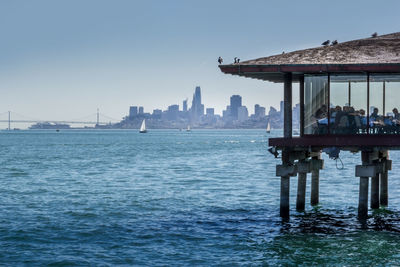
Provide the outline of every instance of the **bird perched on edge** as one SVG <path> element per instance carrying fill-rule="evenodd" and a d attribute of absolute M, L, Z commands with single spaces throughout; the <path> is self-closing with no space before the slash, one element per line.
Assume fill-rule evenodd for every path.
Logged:
<path fill-rule="evenodd" d="M 221 64 L 223 63 L 223 61 L 222 57 L 219 57 L 218 59 L 218 63 Z"/>
<path fill-rule="evenodd" d="M 330 41 L 331 40 L 328 40 L 324 42 L 323 41 L 322 45 L 325 46 L 329 45 Z"/>
<path fill-rule="evenodd" d="M 338 44 L 338 42 L 339 41 L 335 40 L 333 41 L 332 41 L 331 45 L 333 46 Z"/>
<path fill-rule="evenodd" d="M 234 63 L 237 63 L 237 57 L 234 57 Z"/>
<path fill-rule="evenodd" d="M 378 36 L 378 34 L 379 33 L 375 32 L 370 36 L 374 38 Z"/>

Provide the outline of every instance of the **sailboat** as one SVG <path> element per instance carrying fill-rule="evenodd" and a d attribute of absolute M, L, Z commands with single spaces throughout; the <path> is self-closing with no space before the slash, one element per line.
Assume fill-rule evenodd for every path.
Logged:
<path fill-rule="evenodd" d="M 187 129 L 186 131 L 189 132 L 191 131 L 190 124 L 189 126 L 188 124 Z"/>
<path fill-rule="evenodd" d="M 270 123 L 268 122 L 267 124 L 266 133 L 270 133 L 271 127 L 270 128 Z"/>
<path fill-rule="evenodd" d="M 139 132 L 142 133 L 147 133 L 145 122 L 145 119 L 143 119 Z"/>

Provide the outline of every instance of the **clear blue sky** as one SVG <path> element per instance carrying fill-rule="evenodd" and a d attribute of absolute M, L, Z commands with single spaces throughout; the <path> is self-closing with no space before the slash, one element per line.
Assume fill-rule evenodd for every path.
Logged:
<path fill-rule="evenodd" d="M 0 1 L 0 113 L 9 110 L 41 119 L 74 119 L 93 113 L 100 107 L 101 112 L 115 118 L 126 116 L 130 105 L 143 105 L 147 112 L 173 104 L 179 104 L 182 108 L 182 100 L 187 97 L 190 102 L 196 85 L 201 85 L 205 107 L 215 107 L 218 114 L 227 105 L 231 94 L 243 95 L 243 102 L 253 114 L 254 104 L 277 107 L 282 97 L 281 85 L 222 74 L 217 67 L 216 57 L 222 56 L 227 64 L 236 56 L 246 60 L 288 51 L 318 46 L 327 39 L 343 41 L 367 37 L 374 32 L 384 34 L 400 31 L 400 1 L 238 1 L 234 0 L 192 1 L 145 0 L 139 1 L 110 0 L 20 1 Z"/>

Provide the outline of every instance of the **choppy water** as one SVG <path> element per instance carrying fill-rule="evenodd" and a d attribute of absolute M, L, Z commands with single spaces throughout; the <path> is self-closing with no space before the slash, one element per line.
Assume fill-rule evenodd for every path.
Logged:
<path fill-rule="evenodd" d="M 389 209 L 371 213 L 366 228 L 357 223 L 358 181 L 354 176 L 354 164 L 359 163 L 359 155 L 341 153 L 346 169 L 337 171 L 334 161 L 325 158 L 325 170 L 321 171 L 320 206 L 313 209 L 308 205 L 305 213 L 294 212 L 297 178 L 291 179 L 291 221 L 283 224 L 279 217 L 279 180 L 275 175 L 275 164 L 280 162 L 267 153 L 267 137 L 262 130 L 195 130 L 189 133 L 170 130 L 140 134 L 134 131 L 21 131 L 0 133 L 0 263 L 11 265 L 183 265 L 309 265 L 313 264 L 342 265 L 400 264 L 400 200 L 399 153 L 391 153 L 394 169 L 389 175 Z M 309 186 L 306 197 L 309 203 Z"/>

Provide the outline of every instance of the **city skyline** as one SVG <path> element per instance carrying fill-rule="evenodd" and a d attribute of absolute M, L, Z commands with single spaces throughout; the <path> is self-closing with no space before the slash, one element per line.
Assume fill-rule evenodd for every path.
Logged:
<path fill-rule="evenodd" d="M 367 37 L 374 32 L 381 34 L 398 31 L 398 10 L 400 3 L 396 1 L 384 2 L 392 8 L 385 9 L 385 17 L 376 16 L 376 10 L 383 8 L 377 1 L 365 1 L 362 7 L 358 2 L 338 1 L 327 10 L 326 5 L 319 1 L 310 1 L 308 5 L 293 1 L 290 8 L 282 2 L 253 1 L 251 5 L 242 1 L 210 1 L 192 2 L 172 0 L 168 1 L 86 1 L 82 2 L 37 0 L 39 1 L 3 1 L 0 5 L 2 13 L 0 27 L 2 33 L 0 75 L 0 90 L 3 94 L 0 100 L 0 113 L 9 110 L 39 118 L 62 120 L 92 113 L 98 108 L 111 117 L 120 118 L 126 113 L 125 106 L 142 105 L 148 110 L 159 108 L 166 109 L 169 104 L 191 98 L 193 85 L 202 85 L 204 102 L 215 109 L 215 114 L 222 114 L 228 97 L 235 94 L 243 96 L 243 104 L 252 108 L 255 104 L 277 107 L 282 97 L 281 85 L 262 81 L 228 76 L 221 73 L 217 66 L 217 59 L 220 55 L 226 63 L 232 63 L 235 57 L 245 60 L 311 47 L 316 47 L 328 39 L 342 41 Z"/>

